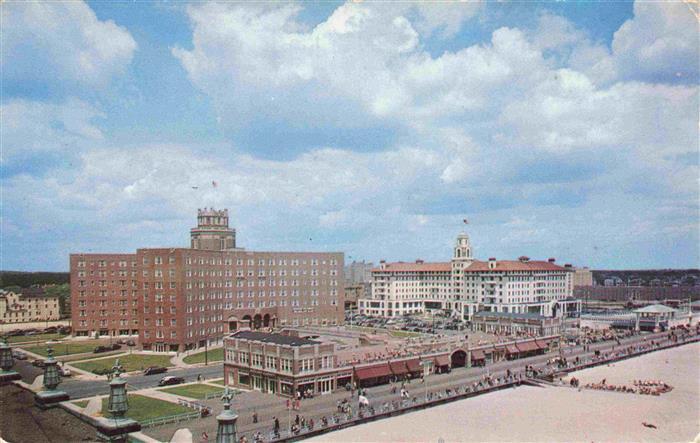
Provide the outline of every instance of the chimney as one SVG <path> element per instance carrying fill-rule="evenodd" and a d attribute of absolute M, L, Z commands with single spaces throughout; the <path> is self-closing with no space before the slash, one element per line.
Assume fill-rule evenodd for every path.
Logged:
<path fill-rule="evenodd" d="M 529 261 L 529 257 L 523 255 L 519 257 L 519 261 L 523 262 L 527 262 Z"/>
<path fill-rule="evenodd" d="M 555 258 L 549 258 L 548 261 L 550 263 L 555 263 L 556 259 L 555 261 Z"/>
<path fill-rule="evenodd" d="M 572 264 L 565 264 L 565 266 L 564 264 L 565 268 L 572 268 Z"/>
<path fill-rule="evenodd" d="M 417 264 L 423 264 L 424 262 L 424 261 L 420 259 L 416 259 L 415 262 Z"/>
<path fill-rule="evenodd" d="M 496 258 L 494 257 L 492 257 L 488 259 L 488 265 L 489 269 L 495 269 L 496 265 Z"/>

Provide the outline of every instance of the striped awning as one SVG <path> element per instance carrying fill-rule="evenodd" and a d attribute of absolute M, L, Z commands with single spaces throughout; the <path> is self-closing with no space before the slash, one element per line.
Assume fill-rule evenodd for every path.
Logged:
<path fill-rule="evenodd" d="M 440 355 L 435 357 L 435 365 L 440 367 L 445 366 L 449 366 L 450 362 L 449 356 L 445 355 Z"/>
<path fill-rule="evenodd" d="M 471 351 L 471 359 L 474 360 L 485 360 L 485 356 L 484 351 L 480 349 L 476 349 Z"/>
<path fill-rule="evenodd" d="M 539 349 L 545 349 L 548 347 L 548 343 L 542 340 L 539 340 L 539 339 L 535 341 Z"/>
<path fill-rule="evenodd" d="M 409 372 L 422 372 L 422 368 L 420 365 L 420 360 L 417 358 L 414 359 L 408 360 L 407 359 L 406 364 Z"/>
<path fill-rule="evenodd" d="M 535 340 L 531 340 L 533 341 L 519 342 L 515 344 L 520 352 L 527 352 L 536 351 L 540 349 Z"/>
<path fill-rule="evenodd" d="M 389 364 L 391 371 L 394 375 L 403 375 L 409 372 L 406 366 L 406 362 L 404 361 L 393 361 L 389 363 Z"/>
<path fill-rule="evenodd" d="M 355 368 L 355 375 L 357 379 L 362 380 L 377 378 L 379 378 L 392 375 L 391 369 L 387 363 L 383 363 L 381 364 L 359 368 Z"/>

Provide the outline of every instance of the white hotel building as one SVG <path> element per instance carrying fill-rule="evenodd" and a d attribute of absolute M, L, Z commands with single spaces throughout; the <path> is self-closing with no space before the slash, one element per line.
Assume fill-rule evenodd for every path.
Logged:
<path fill-rule="evenodd" d="M 548 317 L 573 314 L 580 312 L 580 301 L 573 299 L 573 279 L 574 269 L 570 265 L 558 266 L 553 258 L 546 261 L 535 261 L 523 256 L 516 260 L 498 260 L 491 258 L 487 261 L 474 260 L 468 234 L 461 233 L 457 238 L 451 262 L 427 263 L 419 260 L 414 263 L 392 263 L 380 262 L 380 267 L 372 269 L 372 289 L 370 297 L 358 301 L 359 311 L 362 315 L 392 317 L 438 310 L 448 311 L 469 321 L 475 313 L 480 311 L 536 314 Z"/>

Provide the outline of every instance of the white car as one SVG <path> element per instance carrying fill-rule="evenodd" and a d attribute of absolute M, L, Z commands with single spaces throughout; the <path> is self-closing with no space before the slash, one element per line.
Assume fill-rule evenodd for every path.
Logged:
<path fill-rule="evenodd" d="M 60 375 L 63 377 L 70 377 L 72 374 L 69 368 L 61 367 L 59 367 Z"/>

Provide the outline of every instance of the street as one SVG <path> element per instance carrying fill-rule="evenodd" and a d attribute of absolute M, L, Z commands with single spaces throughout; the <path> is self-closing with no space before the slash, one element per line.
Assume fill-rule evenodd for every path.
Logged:
<path fill-rule="evenodd" d="M 223 362 L 216 362 L 205 366 L 182 369 L 171 369 L 166 373 L 146 376 L 141 374 L 136 375 L 125 375 L 128 381 L 127 388 L 130 392 L 146 388 L 156 387 L 161 378 L 167 375 L 184 377 L 187 382 L 191 382 L 196 381 L 198 375 L 201 375 L 207 379 L 219 378 L 223 377 Z M 105 395 L 109 393 L 108 379 L 104 377 L 100 380 L 83 380 L 72 378 L 64 378 L 59 388 L 68 393 L 72 399 L 76 399 L 98 395 Z M 24 381 L 31 384 L 35 377 L 43 373 L 41 369 L 32 366 L 29 360 L 16 361 L 14 369 L 22 375 Z"/>

